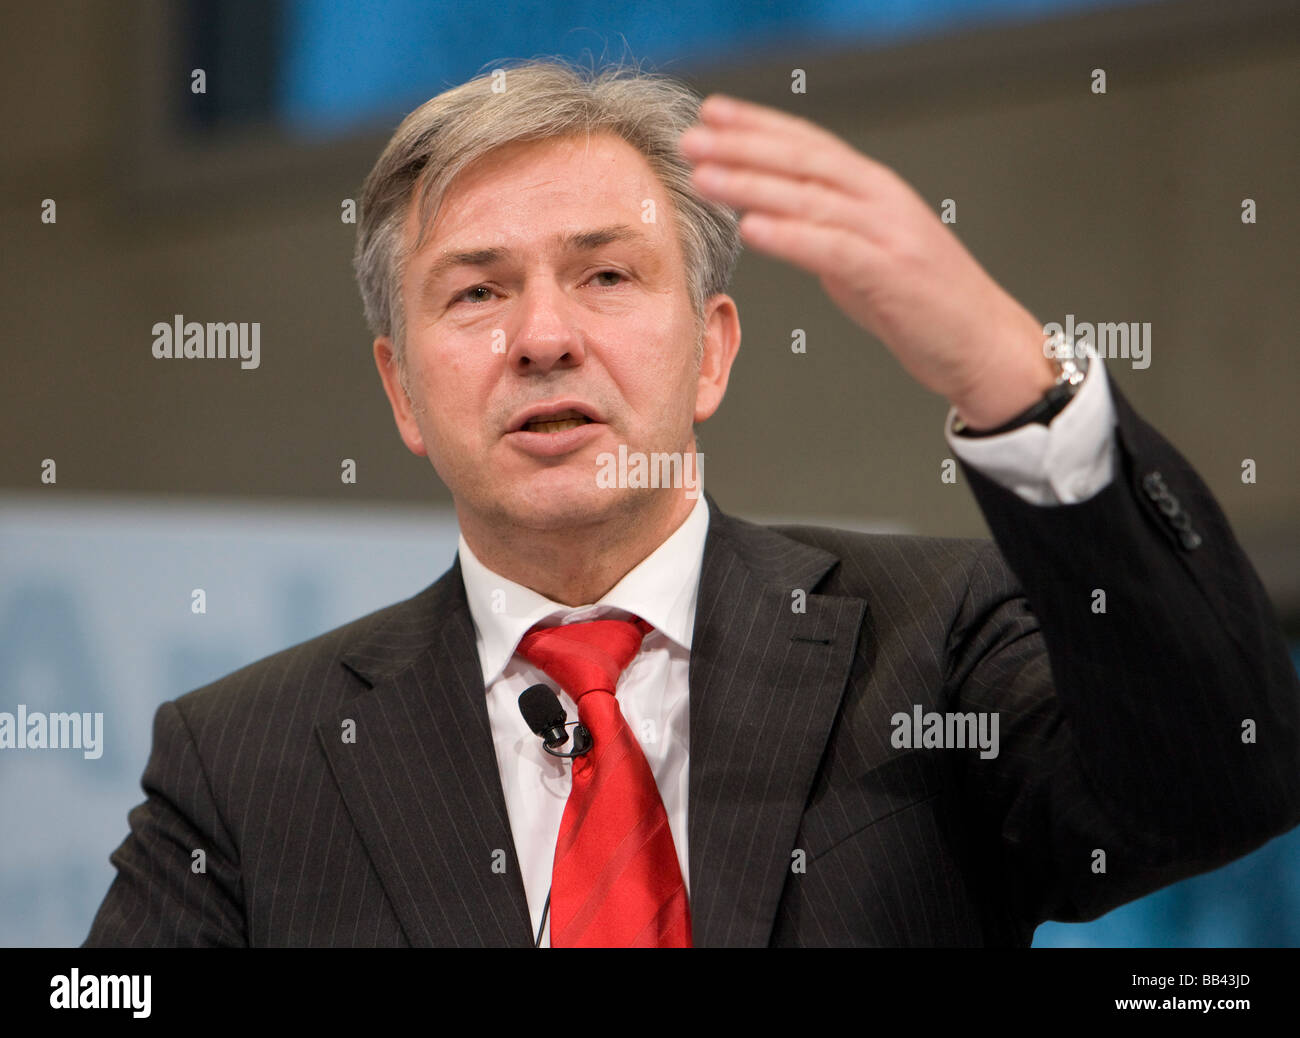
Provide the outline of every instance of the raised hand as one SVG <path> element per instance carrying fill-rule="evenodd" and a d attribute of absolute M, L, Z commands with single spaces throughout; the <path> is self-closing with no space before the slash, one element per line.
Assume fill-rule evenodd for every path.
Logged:
<path fill-rule="evenodd" d="M 681 136 L 680 151 L 695 165 L 693 180 L 699 193 L 741 211 L 740 232 L 747 245 L 816 273 L 829 296 L 848 317 L 880 339 L 916 381 L 947 398 L 972 428 L 993 428 L 1032 405 L 1053 382 L 1054 369 L 1044 356 L 1042 326 L 1028 311 L 996 283 L 915 191 L 900 176 L 810 121 L 770 108 L 722 95 L 710 95 L 702 105 L 699 123 Z"/>

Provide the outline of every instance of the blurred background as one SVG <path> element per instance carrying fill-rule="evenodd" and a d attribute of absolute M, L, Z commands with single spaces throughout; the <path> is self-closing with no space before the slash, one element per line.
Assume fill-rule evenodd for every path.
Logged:
<path fill-rule="evenodd" d="M 78 945 L 114 874 L 107 857 L 127 833 L 158 705 L 255 659 L 423 589 L 452 562 L 457 534 L 448 494 L 428 464 L 402 447 L 376 376 L 350 260 L 355 231 L 347 206 L 400 118 L 425 99 L 507 59 L 561 54 L 584 62 L 633 59 L 706 93 L 720 90 L 807 116 L 898 171 L 936 208 L 955 200 L 955 230 L 988 271 L 1042 320 L 1150 322 L 1150 366 L 1110 360 L 1109 377 L 1192 462 L 1218 498 L 1268 588 L 1293 647 L 1300 643 L 1300 472 L 1295 288 L 1300 172 L 1300 5 L 1266 0 L 1152 2 L 1084 0 L 926 0 L 565 4 L 178 0 L 174 2 L 7 5 L 0 19 L 3 395 L 0 436 L 0 710 L 103 712 L 104 751 L 0 751 L 0 945 Z M 745 336 L 725 407 L 701 429 L 710 491 L 723 508 L 757 521 L 797 520 L 931 534 L 988 535 L 968 489 L 940 482 L 946 404 L 913 385 L 883 349 L 840 315 L 811 276 L 747 252 L 733 282 Z M 1178 884 L 1087 925 L 1044 924 L 1036 945 L 1300 945 L 1300 833 L 1294 831 L 1225 869 Z M 261 365 L 154 360 L 153 324 L 185 320 L 261 323 Z M 793 329 L 806 331 L 806 354 L 790 351 Z M 1242 222 L 1243 200 L 1255 200 L 1257 222 Z M 206 612 L 192 611 L 194 589 L 205 591 Z"/>

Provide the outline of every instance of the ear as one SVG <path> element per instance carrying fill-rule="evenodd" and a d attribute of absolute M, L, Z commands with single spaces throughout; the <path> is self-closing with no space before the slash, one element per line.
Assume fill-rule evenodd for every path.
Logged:
<path fill-rule="evenodd" d="M 699 423 L 712 416 L 720 405 L 725 394 L 731 368 L 740 347 L 741 332 L 737 306 L 731 296 L 719 294 L 712 297 L 706 305 L 703 350 L 698 379 L 694 421 Z"/>
<path fill-rule="evenodd" d="M 424 444 L 421 430 L 414 416 L 413 403 L 401 383 L 394 349 L 391 341 L 386 335 L 375 339 L 373 348 L 376 365 L 391 406 L 396 426 L 403 441 L 410 451 L 418 456 L 427 456 L 427 450 Z"/>

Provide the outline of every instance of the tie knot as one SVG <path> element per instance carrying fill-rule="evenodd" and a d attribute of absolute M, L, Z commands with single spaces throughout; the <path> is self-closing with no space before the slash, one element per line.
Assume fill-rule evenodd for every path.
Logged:
<path fill-rule="evenodd" d="M 590 691 L 604 691 L 614 694 L 620 675 L 638 652 L 644 635 L 654 628 L 641 618 L 631 621 L 604 619 L 543 628 L 534 626 L 520 641 L 518 653 L 553 679 L 576 701 Z"/>

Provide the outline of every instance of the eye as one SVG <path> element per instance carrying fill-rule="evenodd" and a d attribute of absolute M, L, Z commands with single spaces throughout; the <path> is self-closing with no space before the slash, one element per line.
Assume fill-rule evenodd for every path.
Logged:
<path fill-rule="evenodd" d="M 462 302 L 475 303 L 487 303 L 493 290 L 485 284 L 479 284 L 463 290 L 452 299 L 452 306 Z M 611 284 L 607 283 L 604 287 L 612 288 L 627 280 L 628 276 L 621 271 L 614 269 L 607 269 L 599 271 L 592 275 L 592 279 L 611 276 L 619 280 Z M 487 293 L 489 297 L 480 296 L 476 298 L 471 294 L 480 292 Z"/>
<path fill-rule="evenodd" d="M 480 284 L 469 288 L 460 293 L 452 300 L 453 304 L 463 301 L 472 302 L 485 302 L 488 300 L 482 297 L 475 299 L 468 298 L 472 293 L 481 292 L 485 292 L 489 293 L 492 291 L 486 285 Z"/>

